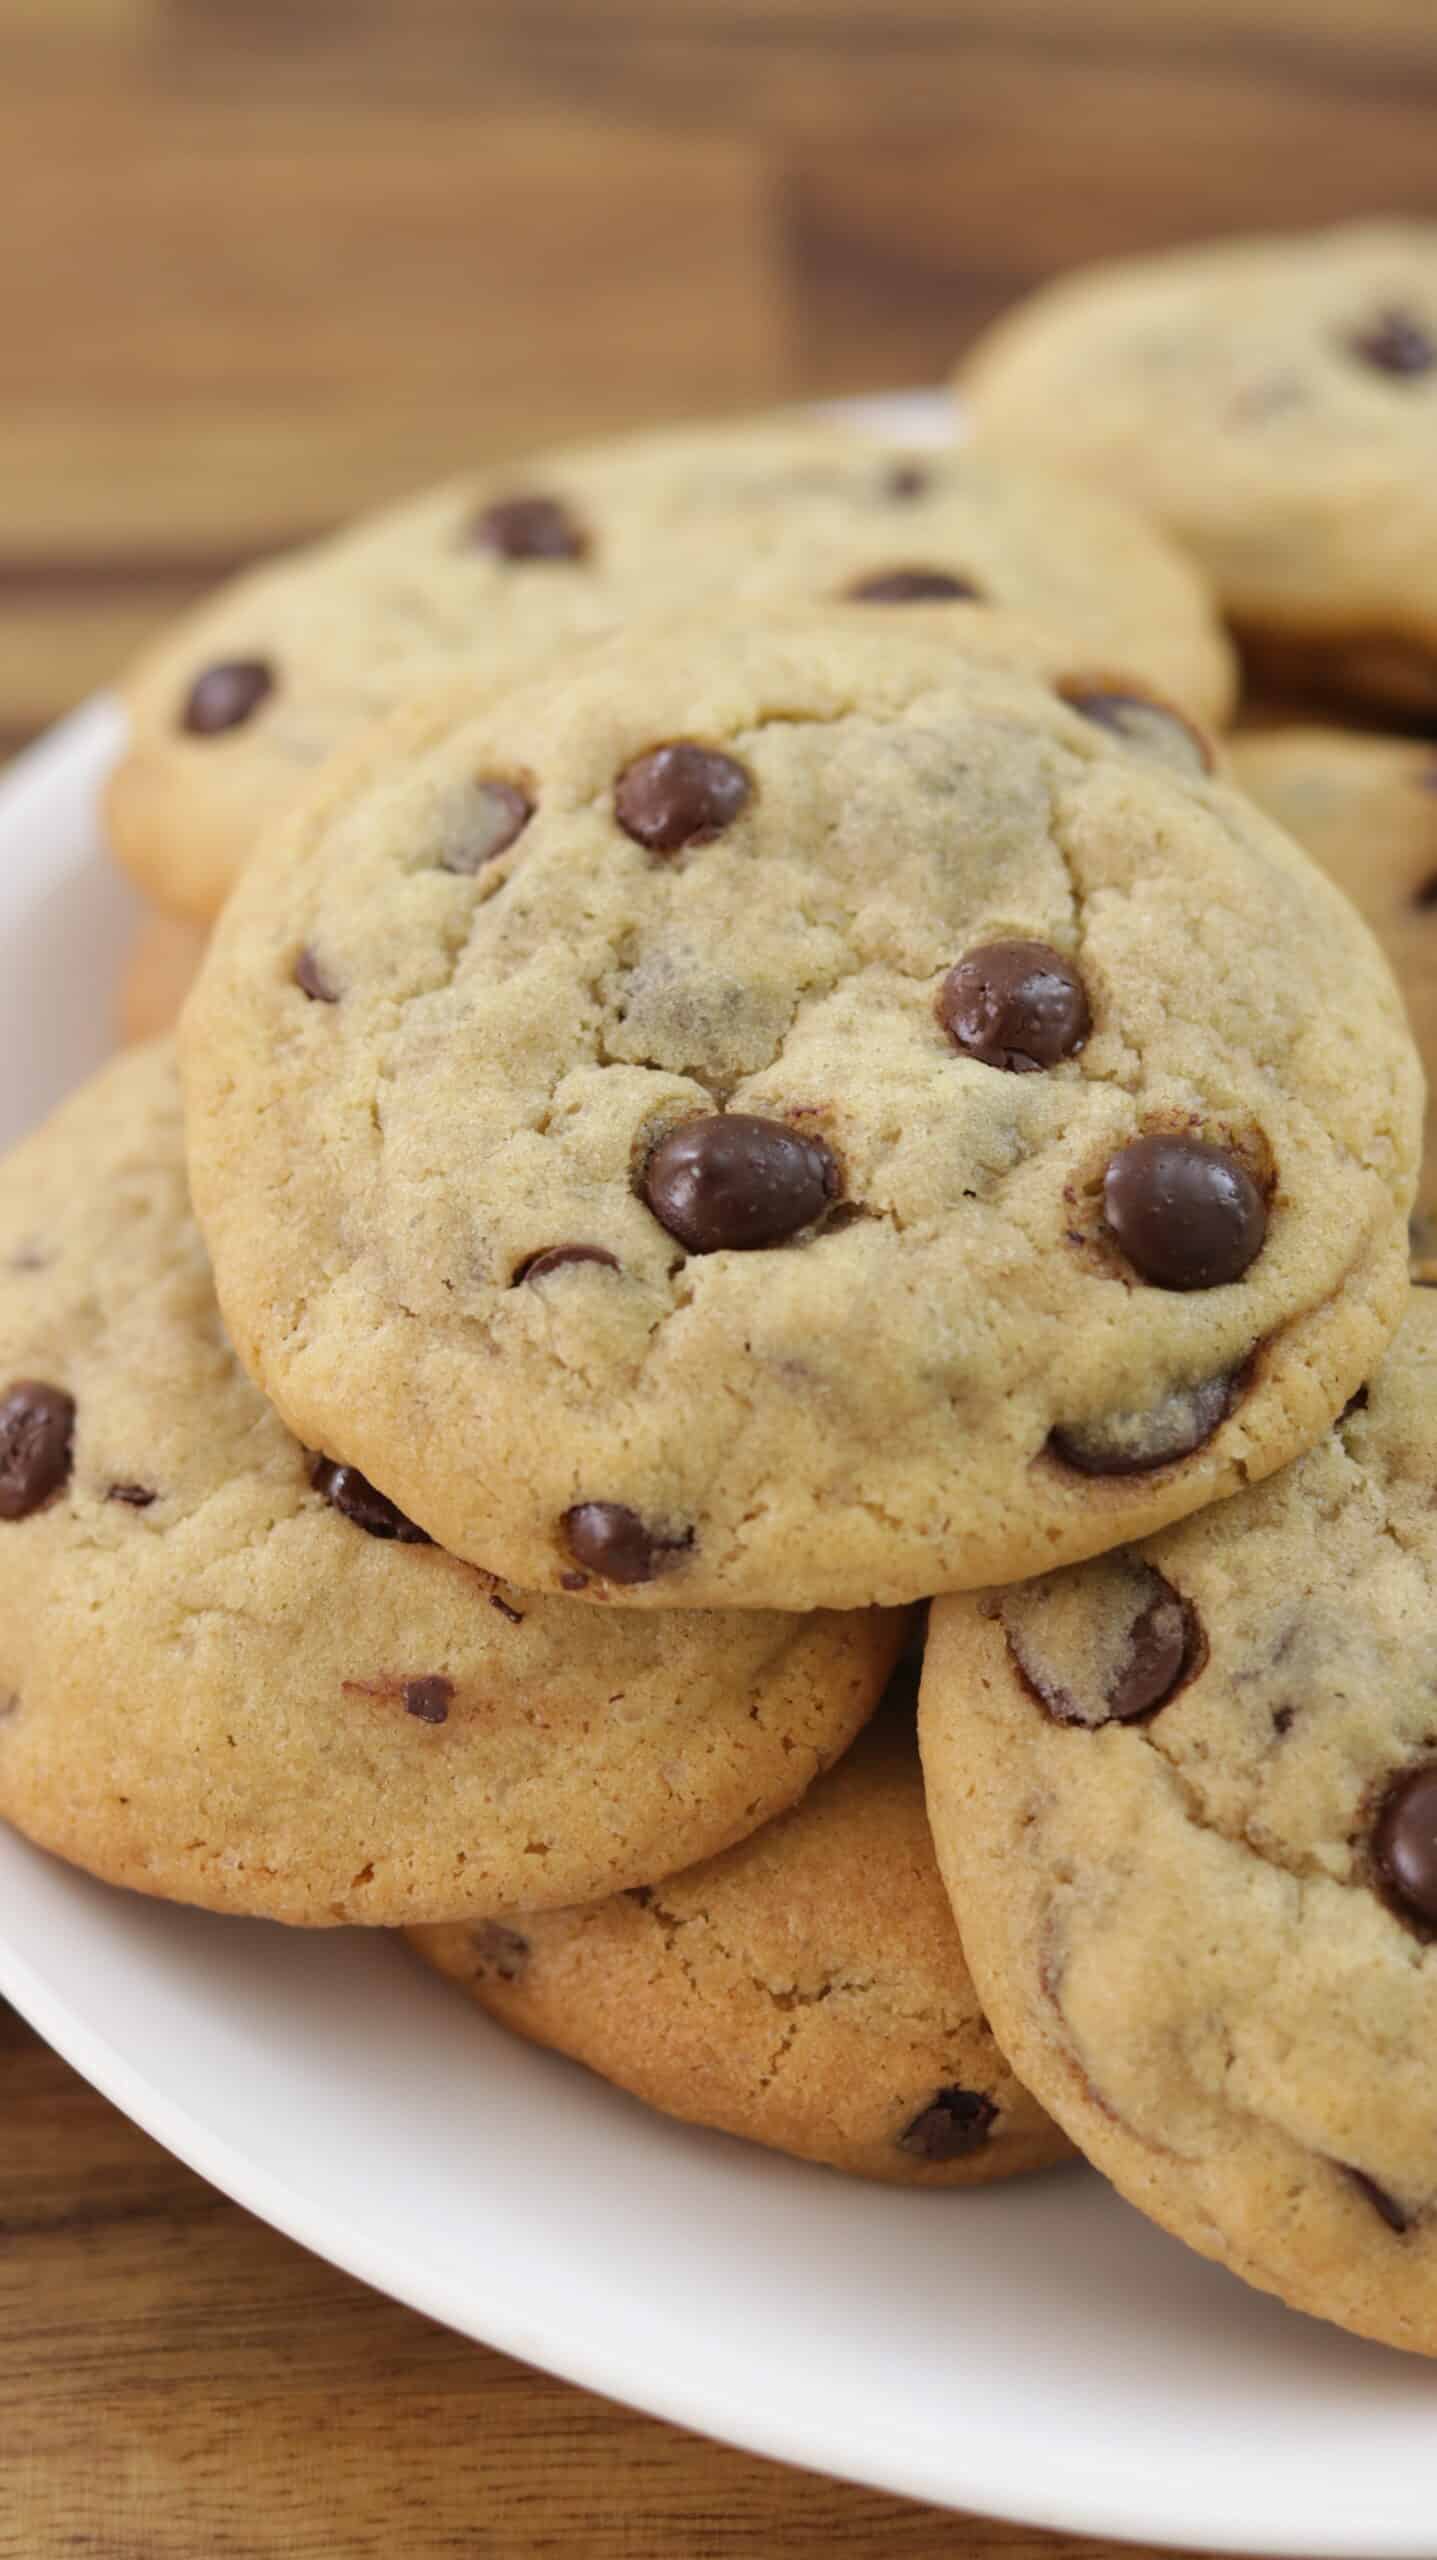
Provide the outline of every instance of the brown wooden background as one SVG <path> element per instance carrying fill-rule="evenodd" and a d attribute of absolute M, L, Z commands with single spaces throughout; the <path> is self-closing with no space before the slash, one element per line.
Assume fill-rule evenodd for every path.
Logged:
<path fill-rule="evenodd" d="M 1437 213 L 1437 11 L 1432 0 L 347 0 L 0 0 L 0 751 L 18 744 L 100 680 L 156 622 L 237 561 L 475 454 L 651 418 L 937 377 L 968 330 L 1051 266 L 1134 244 L 1390 205 Z M 312 2261 L 179 2169 L 0 2011 L 0 2560 L 84 2551 L 112 2560 L 540 2559 L 705 2560 L 728 2554 L 1053 2554 L 1063 2546 L 803 2478 L 624 2413 L 451 2338 Z"/>

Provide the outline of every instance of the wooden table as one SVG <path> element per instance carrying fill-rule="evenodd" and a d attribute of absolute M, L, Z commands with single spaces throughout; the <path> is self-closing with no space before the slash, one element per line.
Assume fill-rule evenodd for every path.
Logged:
<path fill-rule="evenodd" d="M 1437 213 L 1437 22 L 1430 0 L 707 0 L 0 0 L 0 750 L 20 743 L 99 681 L 153 625 L 238 561 L 456 463 L 558 433 L 936 377 L 966 332 L 1049 266 L 1133 244 L 1387 205 Z M 473 2560 L 700 2560 L 700 2555 L 1053 2551 L 1052 2538 L 977 2525 L 784 2471 L 631 2415 L 450 2337 L 305 2256 L 177 2167 L 0 2010 L 0 2560 L 83 2551 L 111 2560 L 280 2559 Z"/>

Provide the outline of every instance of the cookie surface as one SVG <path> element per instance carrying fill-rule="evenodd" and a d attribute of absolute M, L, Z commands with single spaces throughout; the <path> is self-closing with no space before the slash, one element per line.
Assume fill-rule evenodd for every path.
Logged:
<path fill-rule="evenodd" d="M 915 1743 L 912 1684 L 901 1684 L 853 1749 L 791 1813 L 704 1865 L 589 1908 L 412 1932 L 415 1950 L 506 2026 L 571 2056 L 661 2111 L 865 2177 L 920 2186 L 971 2186 L 1038 2168 L 1067 2155 L 1067 2143 L 1014 2079 L 980 2010 L 932 1852 Z"/>
<path fill-rule="evenodd" d="M 407 693 L 457 670 L 500 679 L 565 642 L 655 612 L 871 591 L 875 610 L 929 594 L 967 593 L 1049 619 L 1090 668 L 1132 667 L 1201 721 L 1223 718 L 1233 693 L 1230 655 L 1199 574 L 1130 511 L 1025 467 L 955 451 L 918 454 L 811 419 L 789 417 L 700 426 L 547 453 L 442 488 L 237 580 L 156 643 L 127 683 L 133 743 L 110 788 L 109 821 L 119 857 L 159 902 L 206 922 L 218 909 L 262 825 L 293 798 L 320 757 Z"/>
<path fill-rule="evenodd" d="M 156 912 L 145 916 L 137 926 L 122 971 L 118 993 L 117 1024 L 120 1039 L 127 1044 L 152 1040 L 172 1030 L 203 956 L 206 936 L 201 928 L 179 918 Z"/>
<path fill-rule="evenodd" d="M 703 1855 L 784 1806 L 853 1738 L 879 1693 L 903 1629 L 892 1619 L 612 1621 L 508 1588 L 424 1544 L 353 1473 L 317 1468 L 243 1377 L 223 1337 L 203 1250 L 186 1206 L 177 1084 L 168 1048 L 133 1051 L 80 1093 L 0 1167 L 0 1814 L 47 1847 L 115 1882 L 213 1908 L 311 1924 L 431 1919 L 610 1890 L 667 1864 L 681 1839 Z"/>
<path fill-rule="evenodd" d="M 1437 748 L 1417 742 L 1302 725 L 1244 733 L 1229 742 L 1233 768 L 1240 785 L 1315 858 L 1351 899 L 1376 935 L 1394 971 L 1428 1081 L 1429 1109 L 1412 1235 L 1414 1273 L 1427 1283 L 1437 1282 L 1437 1138 L 1432 1121 L 1431 1088 L 1437 1069 Z"/>
<path fill-rule="evenodd" d="M 1031 453 L 1120 491 L 1163 523 L 1206 568 L 1229 615 L 1266 654 L 1270 673 L 1416 709 L 1437 706 L 1437 507 L 1429 472 L 1437 415 L 1437 225 L 1414 221 L 1361 223 L 1313 234 L 1239 240 L 1081 271 L 1048 287 L 985 334 L 963 363 L 959 383 L 980 431 L 1007 452 Z"/>
<path fill-rule="evenodd" d="M 1437 1945 L 1437 1734 L 1431 1669 L 1437 1609 L 1437 1299 L 1421 1290 L 1369 1391 L 1310 1454 L 1260 1488 L 1149 1542 L 1006 1593 L 951 1599 L 934 1608 L 919 1724 L 935 1842 L 984 2004 L 1018 2073 L 1124 2195 L 1199 2250 L 1294 2305 L 1395 2345 L 1437 2353 Z"/>
<path fill-rule="evenodd" d="M 1349 907 L 1292 844 L 1219 779 L 1183 722 L 1127 695 L 1062 697 L 1052 645 L 990 614 L 960 647 L 948 618 L 851 612 L 633 634 L 487 709 L 464 687 L 410 708 L 339 764 L 271 843 L 224 915 L 184 1019 L 191 1173 L 235 1347 L 303 1438 L 361 1469 L 446 1546 L 529 1584 L 643 1607 L 856 1605 L 1030 1572 L 1175 1517 L 1281 1462 L 1325 1428 L 1399 1319 L 1419 1114 L 1417 1067 L 1385 964 Z M 468 849 L 499 806 L 507 849 L 473 870 Z"/>

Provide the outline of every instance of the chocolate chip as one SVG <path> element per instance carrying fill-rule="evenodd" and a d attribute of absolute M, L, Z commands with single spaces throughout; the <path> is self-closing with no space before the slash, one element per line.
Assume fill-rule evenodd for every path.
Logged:
<path fill-rule="evenodd" d="M 517 1981 L 526 1969 L 531 1950 L 529 1942 L 520 1932 L 500 1922 L 491 1920 L 474 1927 L 470 1933 L 471 1943 L 481 1962 L 481 1969 L 506 1982 Z"/>
<path fill-rule="evenodd" d="M 606 1249 L 590 1245 L 575 1243 L 555 1246 L 536 1252 L 525 1259 L 515 1271 L 511 1285 L 515 1286 L 537 1282 L 568 1265 L 585 1263 L 594 1264 L 616 1270 L 620 1267 L 616 1257 Z"/>
<path fill-rule="evenodd" d="M 411 1521 L 356 1468 L 318 1456 L 312 1464 L 310 1483 L 336 1510 L 372 1537 L 404 1543 L 432 1544 L 428 1534 Z"/>
<path fill-rule="evenodd" d="M 256 658 L 218 662 L 206 668 L 195 678 L 183 708 L 181 726 L 193 736 L 215 736 L 241 726 L 250 719 L 274 688 L 275 676 L 269 662 Z"/>
<path fill-rule="evenodd" d="M 926 467 L 914 460 L 897 461 L 889 467 L 883 482 L 884 495 L 898 501 L 908 501 L 924 496 L 930 484 L 930 473 Z"/>
<path fill-rule="evenodd" d="M 1091 1014 L 1083 981 L 1074 965 L 1056 948 L 1038 941 L 1005 940 L 973 948 L 947 973 L 939 999 L 939 1017 L 956 1048 L 988 1065 L 1012 1072 L 1029 1072 L 1052 1066 L 1081 1049 L 1090 1033 Z"/>
<path fill-rule="evenodd" d="M 1370 367 L 1394 377 L 1413 378 L 1429 372 L 1437 362 L 1437 345 L 1423 324 L 1399 307 L 1390 306 L 1365 325 L 1349 334 L 1345 341 L 1348 351 Z"/>
<path fill-rule="evenodd" d="M 1153 1285 L 1175 1291 L 1205 1289 L 1237 1281 L 1261 1251 L 1268 1219 L 1263 1199 L 1250 1175 L 1232 1152 L 1202 1140 L 1153 1134 L 1135 1141 L 1111 1158 L 1104 1178 L 1104 1207 L 1108 1227 L 1134 1268 Z"/>
<path fill-rule="evenodd" d="M 1365 2173 L 1345 2163 L 1336 2163 L 1343 2173 L 1394 2233 L 1403 2234 L 1410 2228 L 1411 2217 L 1400 2203 Z"/>
<path fill-rule="evenodd" d="M 579 1563 L 606 1580 L 623 1584 L 647 1583 L 674 1563 L 693 1543 L 692 1531 L 674 1539 L 652 1529 L 627 1505 L 604 1501 L 584 1501 L 563 1514 L 562 1524 L 568 1549 Z M 583 1587 L 583 1577 L 561 1576 L 565 1588 Z"/>
<path fill-rule="evenodd" d="M 439 1725 L 445 1723 L 455 1693 L 454 1684 L 442 1675 L 428 1675 L 409 1679 L 403 1683 L 402 1694 L 405 1712 L 428 1725 Z"/>
<path fill-rule="evenodd" d="M 340 1000 L 338 990 L 331 982 L 312 948 L 307 945 L 301 948 L 295 960 L 293 971 L 294 982 L 310 1000 L 331 1006 Z"/>
<path fill-rule="evenodd" d="M 1204 1445 L 1227 1417 L 1235 1400 L 1243 1373 L 1228 1373 L 1173 1390 L 1143 1414 L 1118 1414 L 1082 1424 L 1054 1427 L 1047 1444 L 1051 1454 L 1080 1473 L 1094 1477 L 1135 1475 L 1180 1461 Z"/>
<path fill-rule="evenodd" d="M 1102 1663 L 1100 1689 L 1088 1664 L 1089 1646 L 1080 1643 L 1075 1653 L 1076 1670 L 1066 1671 L 1067 1650 L 1060 1627 L 1056 1646 L 1040 1615 L 1049 1589 L 1042 1584 L 1017 1587 L 999 1609 L 1009 1653 L 1021 1681 L 1055 1723 L 1095 1729 L 1109 1722 L 1134 1722 L 1156 1712 L 1201 1668 L 1208 1651 L 1195 1610 L 1155 1569 L 1130 1559 L 1099 1560 L 1104 1580 L 1122 1572 L 1116 1589 L 1132 1615 L 1113 1630 L 1114 1642 L 1095 1658 Z M 1077 1590 L 1073 1576 L 1055 1585 L 1059 1597 Z"/>
<path fill-rule="evenodd" d="M 1295 1708 L 1289 1704 L 1281 1707 L 1273 1712 L 1271 1719 L 1272 1731 L 1279 1736 L 1285 1736 L 1292 1726 L 1295 1715 Z"/>
<path fill-rule="evenodd" d="M 9 1387 L 0 1401 L 0 1519 L 16 1521 L 33 1513 L 67 1482 L 71 1471 L 75 1404 L 68 1392 L 43 1382 L 19 1379 Z"/>
<path fill-rule="evenodd" d="M 534 805 L 525 792 L 513 783 L 492 780 L 480 782 L 465 794 L 461 822 L 440 856 L 439 867 L 456 875 L 471 876 L 511 847 L 528 824 Z"/>
<path fill-rule="evenodd" d="M 1372 1853 L 1377 1876 L 1390 1901 L 1404 1914 L 1437 1930 L 1437 1763 L 1425 1763 L 1400 1774 L 1386 1790 L 1372 1834 Z"/>
<path fill-rule="evenodd" d="M 619 776 L 614 793 L 615 818 L 627 834 L 649 850 L 664 853 L 710 842 L 738 818 L 751 796 L 751 780 L 743 765 L 728 755 L 682 739 L 650 750 L 630 763 Z"/>
<path fill-rule="evenodd" d="M 1195 1628 L 1190 1608 L 1161 1576 L 1154 1577 L 1163 1585 L 1129 1628 L 1127 1662 L 1107 1694 L 1112 1720 L 1127 1722 L 1144 1717 L 1166 1702 L 1189 1666 Z"/>
<path fill-rule="evenodd" d="M 801 1135 L 783 1123 L 743 1113 L 696 1119 L 674 1128 L 654 1149 L 644 1169 L 641 1194 L 661 1224 L 693 1253 L 756 1249 L 782 1242 L 814 1222 L 839 1192 L 838 1166 L 824 1142 Z"/>
<path fill-rule="evenodd" d="M 524 1613 L 516 1609 L 498 1591 L 488 1593 L 489 1605 L 510 1624 L 517 1625 L 524 1623 Z"/>
<path fill-rule="evenodd" d="M 1058 687 L 1062 699 L 1089 722 L 1105 728 L 1135 750 L 1157 755 L 1161 761 L 1183 771 L 1205 774 L 1213 771 L 1214 759 L 1208 740 L 1177 709 L 1152 697 L 1123 689 L 1092 687 L 1077 682 Z"/>
<path fill-rule="evenodd" d="M 491 503 L 472 521 L 468 538 L 475 547 L 490 550 L 509 560 L 578 560 L 586 555 L 589 545 L 585 532 L 563 502 L 544 495 L 519 495 Z"/>
<path fill-rule="evenodd" d="M 587 1589 L 589 1576 L 582 1572 L 566 1571 L 560 1574 L 560 1587 L 565 1591 L 576 1592 Z"/>
<path fill-rule="evenodd" d="M 844 592 L 846 600 L 882 604 L 903 604 L 927 601 L 960 600 L 983 601 L 981 589 L 965 577 L 934 568 L 913 566 L 869 574 L 855 581 Z"/>
<path fill-rule="evenodd" d="M 940 2088 L 926 2106 L 917 2114 L 897 2138 L 897 2148 L 909 2155 L 930 2162 L 946 2162 L 974 2154 L 986 2145 L 999 2111 L 992 2098 L 954 2085 Z"/>
<path fill-rule="evenodd" d="M 104 1499 L 141 1510 L 148 1507 L 157 1499 L 155 1490 L 137 1482 L 111 1483 Z"/>

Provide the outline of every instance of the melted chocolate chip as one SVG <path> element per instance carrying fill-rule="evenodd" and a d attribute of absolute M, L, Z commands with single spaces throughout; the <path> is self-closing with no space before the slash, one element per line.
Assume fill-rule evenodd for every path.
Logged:
<path fill-rule="evenodd" d="M 251 718 L 274 688 L 275 676 L 269 662 L 256 658 L 217 662 L 204 669 L 193 682 L 182 711 L 181 726 L 190 735 L 204 737 L 219 735 L 241 726 Z"/>
<path fill-rule="evenodd" d="M 515 1609 L 500 1593 L 496 1591 L 488 1593 L 489 1605 L 510 1624 L 517 1625 L 524 1623 L 524 1613 Z"/>
<path fill-rule="evenodd" d="M 461 820 L 440 857 L 439 867 L 455 875 L 471 876 L 511 847 L 531 819 L 534 804 L 519 786 L 502 780 L 481 781 L 465 794 Z"/>
<path fill-rule="evenodd" d="M 837 1165 L 827 1146 L 779 1122 L 744 1113 L 697 1119 L 673 1128 L 651 1153 L 642 1178 L 642 1195 L 661 1224 L 693 1253 L 758 1249 L 782 1242 L 814 1222 L 837 1195 L 841 1183 Z"/>
<path fill-rule="evenodd" d="M 304 945 L 295 959 L 293 971 L 294 982 L 310 1000 L 329 1005 L 339 1002 L 339 993 L 327 976 L 316 954 L 310 946 Z"/>
<path fill-rule="evenodd" d="M 1372 1834 L 1372 1855 L 1377 1875 L 1389 1900 L 1403 1915 L 1424 1924 L 1427 1930 L 1437 1929 L 1437 1763 L 1425 1763 L 1400 1774 L 1386 1790 Z"/>
<path fill-rule="evenodd" d="M 470 1933 L 471 1943 L 484 1971 L 506 1982 L 516 1981 L 525 1971 L 531 1951 L 529 1941 L 518 1931 L 500 1922 L 491 1920 L 474 1927 Z"/>
<path fill-rule="evenodd" d="M 626 833 L 649 850 L 665 854 L 710 842 L 738 818 L 751 796 L 752 784 L 743 765 L 728 755 L 682 739 L 650 750 L 630 763 L 618 777 L 614 795 L 615 818 Z"/>
<path fill-rule="evenodd" d="M 1141 1566 L 1134 1577 L 1139 1604 L 1122 1634 L 1121 1649 L 1100 1696 L 1083 1697 L 1058 1677 L 1045 1655 L 1040 1634 L 1031 1635 L 1000 1611 L 1009 1654 L 1023 1683 L 1055 1723 L 1095 1729 L 1109 1722 L 1133 1722 L 1147 1717 L 1169 1701 L 1206 1660 L 1206 1644 L 1195 1610 L 1153 1567 Z"/>
<path fill-rule="evenodd" d="M 1262 1250 L 1268 1215 L 1258 1187 L 1233 1153 L 1208 1142 L 1178 1136 L 1154 1135 L 1136 1140 L 1113 1157 L 1104 1176 L 1104 1206 L 1108 1227 L 1134 1268 L 1153 1285 L 1175 1291 L 1205 1289 L 1237 1281 Z"/>
<path fill-rule="evenodd" d="M 1058 687 L 1062 700 L 1090 722 L 1106 729 L 1135 750 L 1157 756 L 1163 762 L 1181 771 L 1203 774 L 1213 771 L 1214 759 L 1210 745 L 1199 730 L 1172 706 L 1146 695 L 1123 689 L 1095 687 L 1074 683 Z"/>
<path fill-rule="evenodd" d="M 1083 1048 L 1092 1024 L 1084 982 L 1073 964 L 1057 949 L 1039 941 L 1005 940 L 973 948 L 947 973 L 939 999 L 939 1017 L 955 1047 L 985 1064 L 1011 1072 L 1031 1072 L 1052 1066 Z"/>
<path fill-rule="evenodd" d="M 116 1502 L 135 1509 L 144 1509 L 153 1504 L 157 1497 L 155 1490 L 139 1482 L 111 1483 L 104 1498 L 110 1502 Z"/>
<path fill-rule="evenodd" d="M 973 2154 L 986 2146 L 999 2111 L 992 2098 L 954 2085 L 940 2088 L 897 2138 L 897 2149 L 927 2162 L 947 2162 Z"/>
<path fill-rule="evenodd" d="M 983 600 L 981 589 L 965 577 L 931 567 L 913 566 L 869 574 L 855 581 L 844 592 L 847 600 L 867 603 L 896 604 L 952 600 Z"/>
<path fill-rule="evenodd" d="M 536 1252 L 525 1259 L 515 1271 L 511 1285 L 533 1284 L 568 1265 L 588 1263 L 616 1270 L 620 1267 L 615 1255 L 606 1249 L 590 1245 L 576 1243 L 555 1246 Z"/>
<path fill-rule="evenodd" d="M 404 1543 L 430 1544 L 432 1539 L 370 1483 L 358 1469 L 320 1456 L 315 1459 L 310 1476 L 311 1486 L 340 1513 L 372 1537 Z"/>
<path fill-rule="evenodd" d="M 1203 1380 L 1190 1387 L 1176 1389 L 1147 1414 L 1115 1416 L 1084 1424 L 1054 1427 L 1047 1445 L 1052 1455 L 1077 1471 L 1091 1477 L 1136 1475 L 1183 1460 L 1206 1443 L 1231 1411 L 1240 1384 L 1241 1372 Z"/>
<path fill-rule="evenodd" d="M 615 1502 L 590 1501 L 574 1506 L 563 1515 L 562 1525 L 568 1549 L 578 1563 L 606 1580 L 626 1584 L 646 1583 L 673 1564 L 693 1544 L 692 1531 L 675 1539 L 650 1528 L 631 1508 Z M 583 1587 L 583 1577 L 561 1576 L 565 1588 Z"/>
<path fill-rule="evenodd" d="M 424 1723 L 435 1726 L 445 1723 L 455 1693 L 454 1684 L 447 1678 L 437 1675 L 427 1675 L 408 1679 L 403 1683 L 402 1696 L 406 1713 Z"/>
<path fill-rule="evenodd" d="M 35 1512 L 66 1483 L 71 1472 L 75 1405 L 69 1393 L 45 1382 L 20 1380 L 9 1386 L 0 1402 L 0 1519 L 15 1521 Z"/>
<path fill-rule="evenodd" d="M 1399 307 L 1391 306 L 1377 314 L 1373 320 L 1349 334 L 1345 342 L 1348 351 L 1369 367 L 1396 378 L 1414 378 L 1429 372 L 1437 363 L 1437 345 L 1424 325 Z"/>
<path fill-rule="evenodd" d="M 471 523 L 469 538 L 473 545 L 514 561 L 571 561 L 583 558 L 590 546 L 581 526 L 563 503 L 549 496 L 524 494 L 497 501 L 485 508 Z"/>
<path fill-rule="evenodd" d="M 1365 2173 L 1345 2163 L 1337 2163 L 1343 2173 L 1392 2231 L 1400 2236 L 1410 2228 L 1411 2217 L 1400 2203 Z"/>

